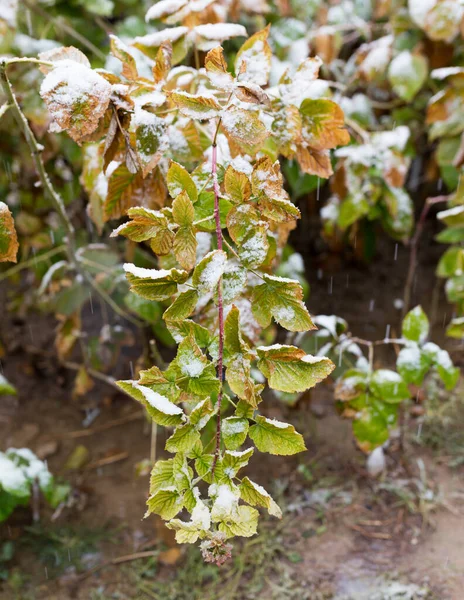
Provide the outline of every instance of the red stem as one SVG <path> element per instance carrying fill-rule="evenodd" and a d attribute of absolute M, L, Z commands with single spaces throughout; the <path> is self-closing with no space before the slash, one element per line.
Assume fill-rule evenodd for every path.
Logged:
<path fill-rule="evenodd" d="M 222 276 L 218 283 L 218 309 L 219 331 L 218 358 L 218 363 L 217 370 L 220 383 L 220 387 L 218 395 L 217 406 L 216 443 L 212 469 L 212 474 L 214 474 L 215 467 L 220 453 L 221 431 L 221 408 L 223 392 L 223 359 L 224 337 L 224 312 L 222 290 Z M 216 226 L 217 247 L 219 251 L 223 249 L 223 241 L 221 224 L 220 220 L 219 201 L 220 191 L 217 176 L 217 147 L 215 138 L 212 147 L 212 171 L 214 195 L 214 214 Z"/>

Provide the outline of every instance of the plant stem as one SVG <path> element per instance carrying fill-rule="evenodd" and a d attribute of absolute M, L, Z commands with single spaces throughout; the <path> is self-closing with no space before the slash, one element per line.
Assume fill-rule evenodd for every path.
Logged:
<path fill-rule="evenodd" d="M 216 441 L 214 457 L 212 467 L 213 476 L 215 468 L 220 453 L 221 431 L 221 408 L 223 392 L 223 358 L 224 336 L 224 312 L 222 290 L 222 276 L 218 283 L 218 309 L 219 331 L 218 356 L 218 363 L 217 370 L 220 383 L 217 404 L 217 414 Z M 214 212 L 216 227 L 217 246 L 218 250 L 223 250 L 223 241 L 219 207 L 219 197 L 220 193 L 217 175 L 217 148 L 216 141 L 219 123 L 214 138 L 212 149 L 212 171 L 214 195 Z"/>
<path fill-rule="evenodd" d="M 63 200 L 55 190 L 47 174 L 42 157 L 42 148 L 37 141 L 32 131 L 26 118 L 22 112 L 17 100 L 14 94 L 8 77 L 6 71 L 8 64 L 8 60 L 0 62 L 0 83 L 6 95 L 12 111 L 22 133 L 25 138 L 31 152 L 36 169 L 43 188 L 48 194 L 59 216 L 61 222 L 66 232 L 67 240 L 67 251 L 70 263 L 75 267 L 77 263 L 75 254 L 76 250 L 75 231 L 73 226 L 66 212 Z"/>
<path fill-rule="evenodd" d="M 429 210 L 432 205 L 448 201 L 448 196 L 439 196 L 432 198 L 428 198 L 425 202 L 419 218 L 414 236 L 411 240 L 410 247 L 411 248 L 409 262 L 407 277 L 404 290 L 403 303 L 402 318 L 404 318 L 408 311 L 411 303 L 412 289 L 414 274 L 417 264 L 417 254 L 418 246 L 425 224 L 426 218 L 428 214 Z"/>
<path fill-rule="evenodd" d="M 72 37 L 97 56 L 100 60 L 105 61 L 106 57 L 104 53 L 83 35 L 81 34 L 65 22 L 60 18 L 58 19 L 48 14 L 44 9 L 28 0 L 22 0 L 26 7 L 54 25 L 58 31 L 62 31 Z"/>

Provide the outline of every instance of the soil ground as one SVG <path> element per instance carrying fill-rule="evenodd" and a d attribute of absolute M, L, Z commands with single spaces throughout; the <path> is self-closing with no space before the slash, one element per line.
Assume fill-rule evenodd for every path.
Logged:
<path fill-rule="evenodd" d="M 126 599 L 201 600 L 295 599 L 380 600 L 427 598 L 438 600 L 462 600 L 464 593 L 464 483 L 459 444 L 450 451 L 444 430 L 421 443 L 415 420 L 407 418 L 406 452 L 400 452 L 397 440 L 388 447 L 388 472 L 382 480 L 373 480 L 366 474 L 364 456 L 355 448 L 349 422 L 343 421 L 334 413 L 331 384 L 319 386 L 293 409 L 270 401 L 266 414 L 290 420 L 306 437 L 308 452 L 293 459 L 261 456 L 250 464 L 249 475 L 272 492 L 285 510 L 282 522 L 262 520 L 259 536 L 235 545 L 233 560 L 221 569 L 203 564 L 197 548 L 175 546 L 169 532 L 153 518 L 143 520 L 149 477 L 136 474 L 136 465 L 150 456 L 150 431 L 137 405 L 100 382 L 83 402 L 70 398 L 74 374 L 58 366 L 56 360 L 46 352 L 53 344 L 55 322 L 34 313 L 19 319 L 3 315 L 0 332 L 7 353 L 3 362 L 4 374 L 19 388 L 18 398 L 0 399 L 0 448 L 27 446 L 46 456 L 51 470 L 72 482 L 74 490 L 70 504 L 58 515 L 41 506 L 41 523 L 32 526 L 29 510 L 18 511 L 0 530 L 0 540 L 13 540 L 16 555 L 7 564 L 9 577 L 0 587 L 0 598 L 7 600 Z M 298 251 L 318 258 L 306 261 L 311 285 L 310 310 L 317 314 L 336 314 L 348 320 L 353 334 L 368 339 L 382 339 L 388 327 L 394 336 L 401 318 L 393 302 L 402 296 L 408 253 L 405 248 L 384 241 L 371 265 L 341 264 L 338 257 L 313 251 L 308 228 L 301 228 L 292 241 Z M 433 244 L 421 249 L 414 290 L 415 301 L 435 313 L 434 340 L 443 342 L 443 327 L 452 313 L 441 293 L 433 294 L 433 271 L 442 248 Z M 64 468 L 67 460 L 78 445 L 89 451 L 86 466 L 75 471 Z M 454 440 L 464 424 L 464 411 L 459 412 L 459 403 L 464 396 L 463 386 L 454 396 L 462 422 L 452 420 Z M 113 374 L 117 377 L 129 377 L 129 357 L 122 357 Z M 462 346 L 447 344 L 456 362 L 464 365 Z M 83 424 L 83 419 L 95 407 L 100 412 L 88 429 Z M 158 430 L 157 456 L 163 455 L 165 432 Z M 379 359 L 392 362 L 394 355 L 388 349 Z"/>

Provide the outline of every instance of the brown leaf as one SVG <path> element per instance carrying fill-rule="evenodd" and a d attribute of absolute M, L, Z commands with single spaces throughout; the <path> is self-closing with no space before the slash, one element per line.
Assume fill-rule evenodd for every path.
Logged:
<path fill-rule="evenodd" d="M 317 150 L 307 147 L 299 146 L 297 152 L 296 157 L 303 172 L 310 174 L 317 175 L 324 178 L 328 178 L 332 175 L 333 171 L 328 150 Z"/>
<path fill-rule="evenodd" d="M 62 321 L 59 326 L 55 340 L 55 346 L 60 360 L 64 360 L 68 357 L 80 335 L 81 329 L 81 321 L 78 313 L 74 313 L 74 314 Z"/>
<path fill-rule="evenodd" d="M 52 118 L 50 131 L 55 132 L 65 131 L 79 144 L 90 134 L 96 130 L 108 107 L 112 90 L 112 86 L 101 75 L 80 62 L 69 60 L 59 60 L 54 67 L 46 76 L 41 86 L 40 93 L 46 104 Z"/>
<path fill-rule="evenodd" d="M 155 59 L 155 63 L 152 69 L 152 71 L 155 83 L 158 83 L 165 80 L 171 68 L 172 58 L 172 46 L 170 42 L 163 42 L 159 48 Z"/>
<path fill-rule="evenodd" d="M 17 254 L 19 246 L 16 232 L 12 215 L 8 207 L 5 203 L 0 201 L 0 262 L 17 262 Z"/>

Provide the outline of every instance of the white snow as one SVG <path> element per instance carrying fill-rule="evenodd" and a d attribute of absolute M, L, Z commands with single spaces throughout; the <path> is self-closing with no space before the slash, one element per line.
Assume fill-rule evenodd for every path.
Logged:
<path fill-rule="evenodd" d="M 169 15 L 173 14 L 182 8 L 187 4 L 189 0 L 161 0 L 151 7 L 147 12 L 145 16 L 146 22 L 153 20 L 157 20 Z"/>
<path fill-rule="evenodd" d="M 99 74 L 86 66 L 73 60 L 66 59 L 58 61 L 42 82 L 40 94 L 43 98 L 52 93 L 52 106 L 49 106 L 51 114 L 55 120 L 63 118 L 72 113 L 74 106 L 78 103 L 88 101 L 89 97 L 99 100 L 101 110 L 104 111 L 109 102 L 112 89 L 111 84 Z"/>
<path fill-rule="evenodd" d="M 262 86 L 267 84 L 270 68 L 270 56 L 266 54 L 263 40 L 257 40 L 252 46 L 240 54 L 236 60 L 235 69 L 238 81 L 248 81 Z"/>
<path fill-rule="evenodd" d="M 207 291 L 212 291 L 217 285 L 224 272 L 227 261 L 227 257 L 226 252 L 215 250 L 208 253 L 203 260 L 207 263 L 202 271 L 199 278 L 199 285 L 202 290 Z"/>
<path fill-rule="evenodd" d="M 243 260 L 248 262 L 253 265 L 260 265 L 265 259 L 267 255 L 268 247 L 265 242 L 266 238 L 261 232 L 257 232 L 255 235 L 246 240 L 242 245 L 240 249 L 240 255 Z"/>
<path fill-rule="evenodd" d="M 386 470 L 386 461 L 384 452 L 382 446 L 376 448 L 369 454 L 366 465 L 368 473 L 372 477 L 376 477 Z"/>
<path fill-rule="evenodd" d="M 228 23 L 208 23 L 203 25 L 198 25 L 193 29 L 197 34 L 210 40 L 222 41 L 234 37 L 240 36 L 247 37 L 247 32 L 244 26 L 238 24 Z"/>
<path fill-rule="evenodd" d="M 413 56 L 410 52 L 405 50 L 399 54 L 394 58 L 390 64 L 389 69 L 389 75 L 393 78 L 405 78 L 403 79 L 414 78 L 416 71 L 414 63 Z"/>
<path fill-rule="evenodd" d="M 291 425 L 287 423 L 281 422 L 275 419 L 271 418 L 267 418 L 265 417 L 264 419 L 266 423 L 267 423 L 280 429 L 286 429 L 290 427 L 291 427 Z"/>
<path fill-rule="evenodd" d="M 431 9 L 437 4 L 437 0 L 409 0 L 408 5 L 409 12 L 411 17 L 414 22 L 422 28 L 426 27 L 427 16 Z"/>
<path fill-rule="evenodd" d="M 133 382 L 132 386 L 143 394 L 144 397 L 151 406 L 164 414 L 170 415 L 183 414 L 182 409 L 174 404 L 167 398 L 161 395 L 150 388 Z"/>
<path fill-rule="evenodd" d="M 159 269 L 161 270 L 138 267 L 131 263 L 124 263 L 123 268 L 126 273 L 130 273 L 135 276 L 139 278 L 160 279 L 171 275 L 171 270 Z"/>
<path fill-rule="evenodd" d="M 138 36 L 134 38 L 134 44 L 150 47 L 159 47 L 163 42 L 170 41 L 172 42 L 176 41 L 189 32 L 188 27 L 182 26 L 178 26 L 147 34 L 143 36 Z"/>
<path fill-rule="evenodd" d="M 0 452 L 0 484 L 6 492 L 12 492 L 19 491 L 27 485 L 27 479 L 21 467 L 15 465 L 13 461 L 4 454 Z"/>
<path fill-rule="evenodd" d="M 247 426 L 246 421 L 242 420 L 231 420 L 237 418 L 233 417 L 228 419 L 224 419 L 222 422 L 222 428 L 224 435 L 234 435 L 242 433 L 246 430 Z"/>
<path fill-rule="evenodd" d="M 211 488 L 214 486 L 210 486 L 210 495 L 215 495 L 215 497 L 212 509 L 212 513 L 213 520 L 223 520 L 233 515 L 238 505 L 238 494 L 233 492 L 228 485 L 223 484 L 218 486 L 213 490 L 216 494 L 212 494 Z"/>

